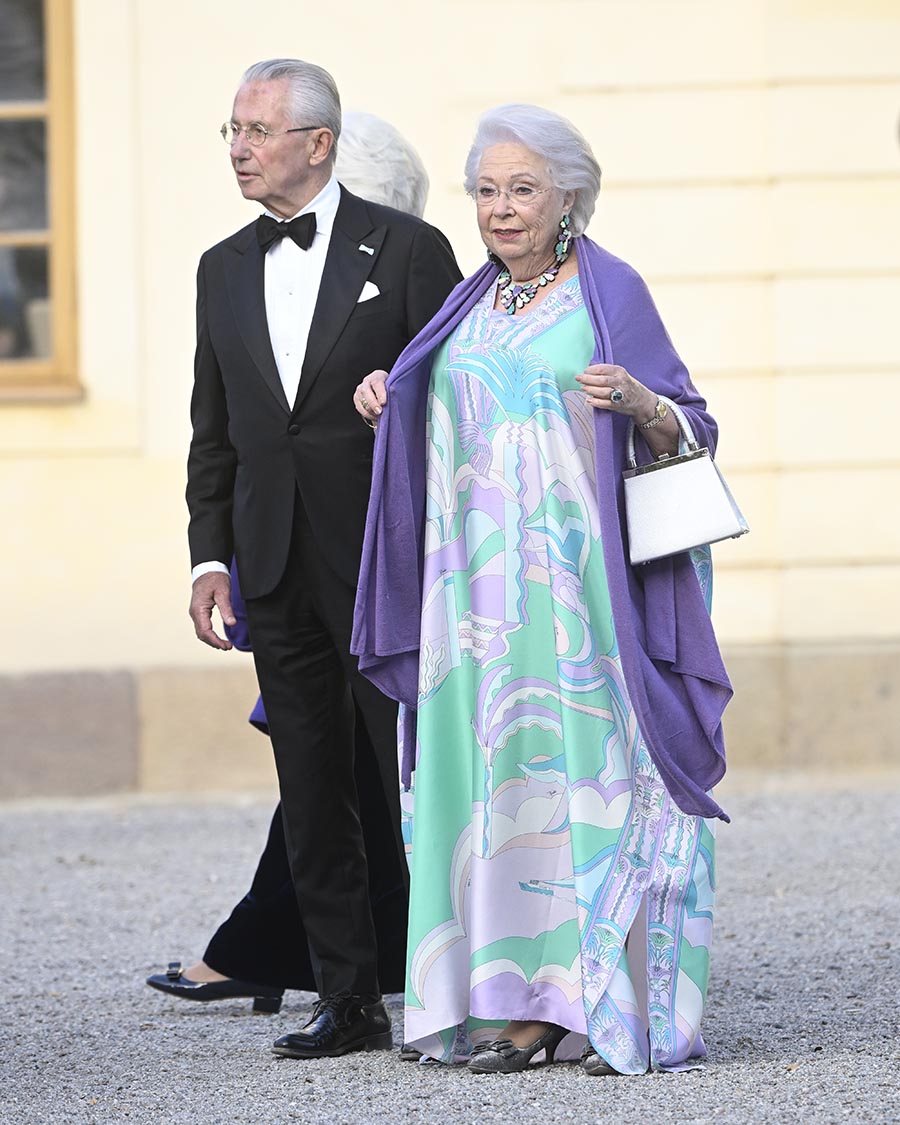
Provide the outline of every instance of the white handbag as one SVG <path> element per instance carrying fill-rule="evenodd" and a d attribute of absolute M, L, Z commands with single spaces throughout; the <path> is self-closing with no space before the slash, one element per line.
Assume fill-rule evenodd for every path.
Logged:
<path fill-rule="evenodd" d="M 637 466 L 635 451 L 635 426 L 632 420 L 629 427 L 627 455 L 629 468 L 623 472 L 624 494 L 631 563 L 635 566 L 728 538 L 737 538 L 747 533 L 749 528 L 708 448 L 699 446 L 688 419 L 677 405 L 668 398 L 663 399 L 676 418 L 687 451 L 674 456 L 663 455 L 649 465 Z"/>

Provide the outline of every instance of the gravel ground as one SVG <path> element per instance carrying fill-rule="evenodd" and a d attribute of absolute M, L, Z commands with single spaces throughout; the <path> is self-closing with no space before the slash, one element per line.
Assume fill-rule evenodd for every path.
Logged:
<path fill-rule="evenodd" d="M 0 806 L 0 883 L 4 892 L 0 934 L 4 1009 L 0 1023 L 0 1122 L 16 1125 L 124 1122 L 370 1125 L 381 1123 L 532 1123 L 733 1122 L 900 1122 L 897 998 L 900 979 L 899 779 L 892 777 L 848 790 L 779 784 L 738 787 L 726 801 L 734 823 L 719 830 L 719 906 L 711 985 L 704 1031 L 711 1059 L 699 1072 L 638 1078 L 588 1078 L 576 1065 L 562 1064 L 518 1076 L 496 1077 L 401 1062 L 387 1051 L 308 1063 L 274 1058 L 268 1048 L 275 1037 L 301 1025 L 313 998 L 290 992 L 279 1016 L 252 1016 L 249 1000 L 206 1005 L 175 1001 L 144 987 L 143 978 L 171 957 L 193 960 L 229 905 L 244 892 L 265 833 L 271 800 L 164 803 L 135 798 Z M 396 1039 L 401 1035 L 399 997 L 393 997 Z"/>

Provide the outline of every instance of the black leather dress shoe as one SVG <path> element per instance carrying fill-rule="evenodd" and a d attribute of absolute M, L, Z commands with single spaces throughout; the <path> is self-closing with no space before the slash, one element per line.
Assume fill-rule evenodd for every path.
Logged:
<path fill-rule="evenodd" d="M 253 997 L 253 1012 L 276 1013 L 280 1010 L 284 989 L 235 979 L 206 982 L 193 981 L 183 975 L 181 962 L 170 962 L 166 973 L 151 975 L 145 982 L 152 988 L 180 998 L 203 1002 L 246 997 Z"/>
<path fill-rule="evenodd" d="M 281 1037 L 274 1044 L 272 1049 L 275 1054 L 291 1058 L 308 1059 L 339 1056 L 355 1051 L 388 1049 L 392 1047 L 391 1022 L 382 1001 L 365 997 L 339 994 L 321 999 L 314 1006 L 311 1019 L 301 1031 Z"/>

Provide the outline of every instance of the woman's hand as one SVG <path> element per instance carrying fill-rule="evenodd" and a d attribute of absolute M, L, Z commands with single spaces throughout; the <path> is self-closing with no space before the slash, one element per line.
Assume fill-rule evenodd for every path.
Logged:
<path fill-rule="evenodd" d="M 385 384 L 388 374 L 385 370 L 375 370 L 365 377 L 355 390 L 353 398 L 354 406 L 365 422 L 374 429 L 387 399 Z"/>
<path fill-rule="evenodd" d="M 654 417 L 658 396 L 633 377 L 623 368 L 616 365 L 596 364 L 587 367 L 582 375 L 577 376 L 576 380 L 582 384 L 589 404 L 593 407 L 630 415 L 638 426 Z"/>
<path fill-rule="evenodd" d="M 636 426 L 640 426 L 654 418 L 659 396 L 629 374 L 627 370 L 617 365 L 596 364 L 587 367 L 582 375 L 576 376 L 576 380 L 581 383 L 590 405 L 596 409 L 609 410 L 631 416 Z M 641 429 L 640 433 L 654 457 L 677 454 L 679 444 L 679 432 L 674 413 L 670 410 L 664 420 L 653 428 Z"/>

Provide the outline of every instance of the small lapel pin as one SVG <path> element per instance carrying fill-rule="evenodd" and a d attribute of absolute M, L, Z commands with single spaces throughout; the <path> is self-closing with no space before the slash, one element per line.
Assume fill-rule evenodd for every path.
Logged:
<path fill-rule="evenodd" d="M 368 254 L 371 256 L 375 253 L 374 249 L 370 247 L 365 244 L 360 244 L 358 248 L 359 250 Z"/>

